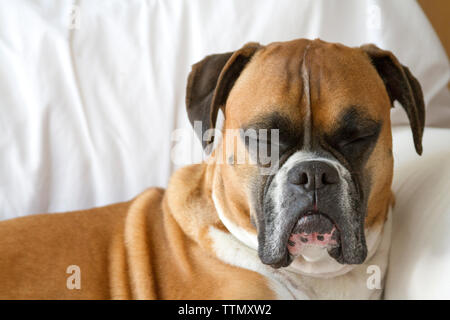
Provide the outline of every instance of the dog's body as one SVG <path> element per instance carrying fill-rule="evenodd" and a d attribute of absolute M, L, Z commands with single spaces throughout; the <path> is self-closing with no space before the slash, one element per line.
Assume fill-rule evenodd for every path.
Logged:
<path fill-rule="evenodd" d="M 228 149 L 226 144 L 231 138 L 225 135 L 212 154 L 208 162 L 180 169 L 172 177 L 167 190 L 150 189 L 129 202 L 78 212 L 24 217 L 0 223 L 0 298 L 171 299 L 232 299 L 379 298 L 387 265 L 391 228 L 390 209 L 393 199 L 391 189 L 393 160 L 389 111 L 394 100 L 399 100 L 410 118 L 416 149 L 420 154 L 424 120 L 423 98 L 420 87 L 407 68 L 401 66 L 392 54 L 372 46 L 349 48 L 340 45 L 302 39 L 284 43 L 274 43 L 265 47 L 252 43 L 233 53 L 210 56 L 194 66 L 188 81 L 187 98 L 188 115 L 191 121 L 202 120 L 201 137 L 214 126 L 218 110 L 223 109 L 225 116 L 224 131 L 236 129 L 279 129 L 279 139 L 276 143 L 281 153 L 275 160 L 276 168 L 268 173 L 262 173 L 267 167 L 248 145 L 245 137 Z M 80 288 L 68 288 L 71 266 L 77 266 Z M 241 146 L 248 156 L 243 164 L 236 162 L 237 151 Z M 275 135 L 262 142 L 273 145 Z M 368 277 L 376 276 L 373 286 Z"/>

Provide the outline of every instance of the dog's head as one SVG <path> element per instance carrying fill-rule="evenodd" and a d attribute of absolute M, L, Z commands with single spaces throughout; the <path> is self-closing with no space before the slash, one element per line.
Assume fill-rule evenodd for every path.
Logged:
<path fill-rule="evenodd" d="M 411 125 L 416 150 L 420 155 L 422 151 L 421 141 L 424 127 L 424 103 L 420 85 L 407 68 L 401 65 L 391 52 L 382 50 L 373 45 L 351 48 L 338 44 L 302 39 L 263 46 L 252 42 L 235 52 L 208 56 L 194 66 L 189 76 L 187 90 L 187 109 L 190 122 L 201 121 L 202 129 L 199 133 L 205 148 L 213 141 L 208 129 L 214 128 L 219 108 L 224 112 L 223 137 L 211 156 L 215 167 L 214 190 L 224 208 L 225 218 L 249 234 L 257 233 L 259 255 L 262 262 L 277 267 L 288 266 L 295 257 L 316 249 L 326 252 L 341 264 L 362 264 L 368 255 L 364 231 L 384 222 L 391 195 L 393 165 L 390 109 L 396 99 L 406 111 Z M 240 159 L 239 154 L 243 149 L 245 157 Z"/>

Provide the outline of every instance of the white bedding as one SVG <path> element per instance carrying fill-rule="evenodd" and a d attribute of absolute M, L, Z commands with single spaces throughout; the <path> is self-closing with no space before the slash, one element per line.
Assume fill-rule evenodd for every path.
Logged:
<path fill-rule="evenodd" d="M 427 125 L 450 127 L 450 100 L 446 85 L 450 77 L 449 62 L 438 39 L 417 3 L 411 0 L 381 1 L 255 0 L 123 1 L 117 0 L 49 1 L 4 0 L 0 5 L 0 220 L 28 214 L 82 209 L 130 199 L 149 186 L 166 186 L 170 175 L 176 167 L 200 160 L 201 145 L 182 131 L 173 135 L 175 128 L 191 131 L 184 107 L 186 77 L 192 64 L 209 54 L 237 49 L 249 40 L 266 43 L 304 37 L 342 43 L 352 46 L 373 42 L 382 48 L 392 50 L 403 64 L 407 65 L 422 84 L 428 109 Z M 393 124 L 407 124 L 403 109 L 393 109 Z M 173 139 L 177 134 L 183 136 L 183 143 L 174 143 Z M 413 150 L 412 141 L 406 139 L 407 147 Z"/>
<path fill-rule="evenodd" d="M 411 134 L 408 126 L 394 129 L 395 142 L 393 151 L 394 155 L 395 171 L 393 189 L 396 199 L 393 215 L 393 231 L 389 267 L 385 293 L 385 299 L 450 299 L 450 174 L 450 129 L 426 128 L 424 134 L 424 152 L 422 157 L 418 157 L 411 145 Z"/>

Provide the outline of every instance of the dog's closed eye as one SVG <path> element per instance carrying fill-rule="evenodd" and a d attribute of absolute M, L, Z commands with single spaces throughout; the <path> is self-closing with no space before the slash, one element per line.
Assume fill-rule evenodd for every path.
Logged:
<path fill-rule="evenodd" d="M 368 144 L 374 140 L 378 135 L 378 131 L 370 133 L 360 133 L 356 134 L 349 138 L 341 140 L 338 144 L 338 145 L 341 149 L 344 148 L 355 146 L 355 145 Z"/>

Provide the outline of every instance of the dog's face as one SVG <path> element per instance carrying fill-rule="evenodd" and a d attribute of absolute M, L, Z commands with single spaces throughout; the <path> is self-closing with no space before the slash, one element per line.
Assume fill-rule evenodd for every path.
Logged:
<path fill-rule="evenodd" d="M 194 67 L 189 79 L 187 100 L 188 112 L 191 121 L 203 120 L 203 130 L 213 127 L 218 109 L 222 108 L 225 115 L 223 138 L 213 154 L 216 173 L 216 191 L 226 205 L 229 220 L 250 233 L 257 232 L 259 255 L 263 263 L 278 267 L 288 266 L 297 256 L 309 257 L 325 252 L 342 264 L 362 264 L 368 255 L 364 232 L 384 222 L 391 195 L 393 167 L 390 109 L 394 100 L 398 100 L 406 110 L 410 119 L 417 151 L 421 154 L 421 140 L 424 122 L 424 105 L 420 87 L 407 68 L 401 66 L 392 54 L 372 46 L 351 48 L 336 44 L 301 39 L 283 43 L 274 43 L 264 47 L 253 43 L 236 52 L 208 57 Z M 245 150 L 245 161 L 237 161 L 239 150 Z M 264 161 L 261 150 L 268 150 L 270 162 Z M 240 132 L 237 136 L 226 132 Z"/>

